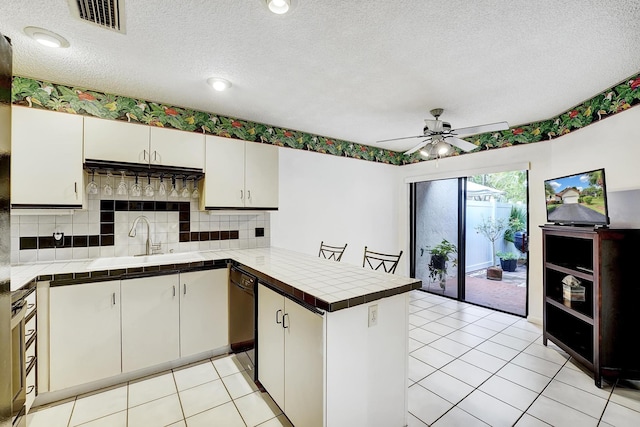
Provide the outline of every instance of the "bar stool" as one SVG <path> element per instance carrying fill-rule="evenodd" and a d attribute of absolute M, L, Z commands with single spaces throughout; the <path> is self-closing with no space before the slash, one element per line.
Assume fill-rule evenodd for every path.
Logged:
<path fill-rule="evenodd" d="M 339 262 L 347 246 L 347 243 L 343 246 L 338 246 L 326 245 L 322 240 L 318 256 L 327 259 L 332 259 Z"/>
<path fill-rule="evenodd" d="M 367 246 L 365 246 L 364 251 L 363 268 L 367 265 L 374 270 L 379 270 L 382 266 L 382 270 L 388 273 L 395 273 L 396 268 L 403 252 L 402 249 L 398 255 L 392 254 L 387 254 L 368 250 Z"/>

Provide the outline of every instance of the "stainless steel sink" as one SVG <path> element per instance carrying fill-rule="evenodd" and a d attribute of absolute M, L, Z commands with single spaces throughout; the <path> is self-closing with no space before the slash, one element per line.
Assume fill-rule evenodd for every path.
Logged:
<path fill-rule="evenodd" d="M 203 256 L 197 253 L 191 252 L 185 253 L 176 253 L 162 254 L 146 255 L 105 258 L 100 258 L 93 261 L 87 266 L 91 269 L 107 269 L 137 266 L 151 265 L 168 264 L 183 262 L 192 262 L 204 260 Z"/>

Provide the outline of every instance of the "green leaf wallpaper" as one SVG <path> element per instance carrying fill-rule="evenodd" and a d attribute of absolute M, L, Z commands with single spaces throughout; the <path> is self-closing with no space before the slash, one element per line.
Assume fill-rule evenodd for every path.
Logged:
<path fill-rule="evenodd" d="M 240 119 L 122 96 L 15 76 L 12 85 L 12 104 L 115 120 L 144 123 L 153 126 L 166 127 L 281 146 L 339 156 L 397 165 L 420 162 L 426 160 L 417 152 L 407 156 L 402 153 L 347 141 L 267 125 Z M 516 126 L 504 131 L 478 135 L 465 139 L 485 150 L 553 139 L 634 106 L 640 102 L 640 73 L 556 117 L 543 121 Z M 466 154 L 456 149 L 453 156 Z"/>

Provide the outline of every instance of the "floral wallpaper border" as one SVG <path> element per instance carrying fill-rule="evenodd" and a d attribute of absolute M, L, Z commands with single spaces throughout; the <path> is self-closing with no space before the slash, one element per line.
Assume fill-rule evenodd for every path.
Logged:
<path fill-rule="evenodd" d="M 210 113 L 111 94 L 22 77 L 14 76 L 12 84 L 12 104 L 108 119 L 143 123 L 153 126 L 166 127 L 263 143 L 333 155 L 397 165 L 415 163 L 426 160 L 417 152 L 408 156 L 398 152 L 331 138 Z M 640 103 L 640 73 L 606 90 L 587 101 L 551 119 L 513 127 L 504 131 L 477 135 L 466 139 L 484 150 L 499 148 L 553 139 L 622 111 Z M 457 149 L 452 155 L 466 154 Z"/>

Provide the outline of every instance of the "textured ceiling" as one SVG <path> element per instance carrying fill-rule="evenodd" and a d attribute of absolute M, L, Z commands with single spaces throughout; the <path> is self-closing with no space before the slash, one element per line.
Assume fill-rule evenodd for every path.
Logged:
<path fill-rule="evenodd" d="M 402 151 L 416 144 L 414 140 L 377 144 L 377 140 L 421 134 L 430 108 L 445 108 L 442 118 L 457 128 L 506 120 L 512 126 L 550 118 L 640 71 L 640 2 L 636 0 L 587 0 L 577 1 L 485 0 L 472 2 L 461 0 L 294 0 L 294 10 L 285 16 L 271 15 L 262 0 L 184 0 L 178 1 L 126 0 L 126 34 L 119 34 L 73 18 L 66 0 L 1 0 L 0 5 L 0 32 L 10 37 L 14 47 L 14 74 L 201 110 L 350 141 Z M 35 25 L 61 34 L 71 43 L 68 49 L 47 49 L 27 37 L 22 28 Z M 225 93 L 214 92 L 205 82 L 211 75 L 227 78 L 234 86 Z"/>

